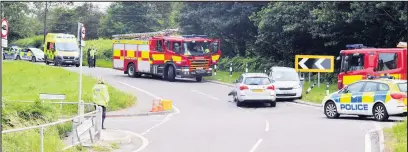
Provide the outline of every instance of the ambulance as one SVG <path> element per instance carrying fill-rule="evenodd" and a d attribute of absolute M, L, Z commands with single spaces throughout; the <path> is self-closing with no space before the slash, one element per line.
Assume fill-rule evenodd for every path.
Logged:
<path fill-rule="evenodd" d="M 77 40 L 75 36 L 75 35 L 70 34 L 58 33 L 48 33 L 45 40 L 44 47 L 44 58 L 46 64 L 48 65 L 53 62 L 54 66 L 63 65 L 74 65 L 77 67 L 81 66 L 80 65 L 80 59 L 79 61 L 80 52 Z"/>

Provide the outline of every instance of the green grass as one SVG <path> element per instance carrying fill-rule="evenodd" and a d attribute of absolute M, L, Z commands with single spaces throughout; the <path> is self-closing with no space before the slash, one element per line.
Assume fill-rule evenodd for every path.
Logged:
<path fill-rule="evenodd" d="M 67 115 L 72 115 L 77 113 L 77 105 L 64 105 L 61 110 L 58 105 L 45 103 L 40 103 L 38 99 L 40 93 L 45 93 L 66 94 L 66 101 L 74 102 L 78 102 L 78 84 L 79 74 L 57 67 L 35 64 L 23 61 L 14 61 L 10 62 L 3 62 L 2 77 L 2 129 L 5 130 L 12 128 L 16 128 L 41 124 L 58 120 L 58 116 Z M 39 151 L 39 130 L 31 130 L 17 133 L 4 134 L 2 139 L 3 145 L 3 151 Z M 61 139 L 63 134 L 71 130 L 72 123 L 68 122 L 63 124 L 51 127 L 47 127 L 45 131 L 45 151 L 58 151 L 64 146 Z M 136 97 L 125 93 L 109 86 L 110 100 L 108 111 L 112 110 L 116 110 L 128 107 L 135 103 Z M 91 102 L 91 90 L 94 84 L 96 84 L 96 80 L 88 76 L 83 76 L 83 100 L 86 102 Z M 15 100 L 22 100 L 37 101 L 34 103 L 25 103 L 15 102 Z"/>
<path fill-rule="evenodd" d="M 311 86 L 312 83 L 309 83 L 306 79 L 303 87 L 303 91 L 302 95 L 303 95 L 302 101 L 306 101 L 314 103 L 321 104 L 321 102 L 326 95 L 326 85 L 325 83 L 321 83 L 320 85 L 320 89 L 319 87 L 318 89 L 317 82 L 313 89 L 308 93 L 310 94 L 306 94 L 307 89 Z M 337 84 L 330 84 L 329 87 L 329 93 L 330 93 L 334 92 L 338 90 L 337 88 Z"/>
<path fill-rule="evenodd" d="M 66 101 L 74 102 L 78 101 L 79 75 L 78 73 L 73 72 L 57 67 L 34 64 L 23 61 L 3 62 L 3 69 L 2 74 L 3 78 L 2 91 L 3 98 L 10 100 L 34 100 L 38 98 L 40 93 L 45 93 L 66 94 Z M 110 101 L 108 110 L 116 110 L 134 105 L 136 98 L 133 96 L 125 93 L 109 86 Z M 91 102 L 92 98 L 91 90 L 96 83 L 96 79 L 84 75 L 82 85 L 82 99 L 86 102 Z"/>
<path fill-rule="evenodd" d="M 406 152 L 407 150 L 407 120 L 404 120 L 406 121 L 397 124 L 391 128 L 388 128 L 384 129 L 385 136 L 386 142 L 386 148 L 392 152 Z"/>
<path fill-rule="evenodd" d="M 326 91 L 326 84 L 321 83 L 321 84 L 320 88 L 317 87 L 317 83 L 315 86 L 309 93 L 310 94 L 306 94 L 306 90 L 310 87 L 311 83 L 310 83 L 306 80 L 305 80 L 303 92 L 303 96 L 302 100 L 305 101 L 316 103 L 320 104 L 326 94 L 325 89 Z M 217 75 L 214 75 L 209 77 L 205 77 L 206 80 L 214 80 L 227 83 L 231 83 L 239 78 L 239 76 L 243 73 L 241 72 L 233 72 L 231 78 L 229 72 L 223 71 L 217 71 Z M 336 91 L 337 91 L 337 84 L 332 84 L 330 85 L 329 86 L 329 91 L 330 93 Z"/>

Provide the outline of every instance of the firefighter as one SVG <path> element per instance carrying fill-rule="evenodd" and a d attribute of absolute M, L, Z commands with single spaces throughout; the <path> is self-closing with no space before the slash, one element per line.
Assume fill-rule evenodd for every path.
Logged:
<path fill-rule="evenodd" d="M 96 85 L 95 84 L 92 90 L 93 94 L 93 102 L 97 105 L 102 107 L 102 129 L 105 129 L 104 124 L 104 122 L 106 114 L 106 107 L 108 106 L 109 102 L 109 95 L 108 88 L 104 83 L 103 79 L 99 77 L 98 82 Z M 96 106 L 95 107 L 96 109 Z"/>

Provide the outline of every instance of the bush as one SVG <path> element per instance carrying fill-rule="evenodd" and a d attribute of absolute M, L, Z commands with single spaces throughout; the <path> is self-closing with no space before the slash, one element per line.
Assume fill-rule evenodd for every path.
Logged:
<path fill-rule="evenodd" d="M 21 47 L 31 47 L 42 48 L 43 46 L 44 36 L 42 35 L 38 35 L 38 36 L 26 38 L 17 40 L 12 43 L 13 44 L 15 44 Z"/>

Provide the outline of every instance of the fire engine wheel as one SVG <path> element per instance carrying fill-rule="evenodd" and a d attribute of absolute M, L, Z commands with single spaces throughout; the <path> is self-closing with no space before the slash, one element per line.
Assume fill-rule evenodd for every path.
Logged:
<path fill-rule="evenodd" d="M 198 82 L 202 82 L 202 77 L 196 77 L 196 81 Z"/>
<path fill-rule="evenodd" d="M 139 77 L 142 75 L 139 73 L 135 72 L 135 65 L 132 63 L 131 62 L 128 66 L 127 72 L 128 70 L 128 76 L 133 77 Z"/>
<path fill-rule="evenodd" d="M 175 80 L 175 72 L 174 67 L 170 65 L 168 68 L 167 73 L 168 73 L 167 76 L 167 80 L 171 82 L 174 82 Z"/>

